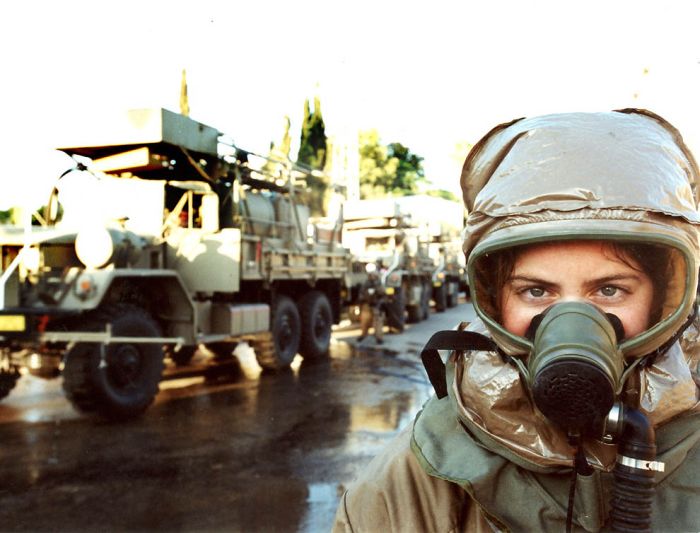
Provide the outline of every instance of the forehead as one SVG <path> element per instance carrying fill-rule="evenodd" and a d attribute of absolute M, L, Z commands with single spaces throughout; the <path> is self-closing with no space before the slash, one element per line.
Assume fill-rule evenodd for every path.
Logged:
<path fill-rule="evenodd" d="M 515 270 L 526 268 L 539 267 L 545 269 L 555 268 L 562 266 L 584 268 L 588 265 L 606 263 L 615 264 L 619 266 L 625 266 L 637 270 L 640 266 L 636 261 L 622 250 L 614 247 L 611 243 L 603 241 L 563 241 L 532 245 L 517 251 L 515 258 Z"/>

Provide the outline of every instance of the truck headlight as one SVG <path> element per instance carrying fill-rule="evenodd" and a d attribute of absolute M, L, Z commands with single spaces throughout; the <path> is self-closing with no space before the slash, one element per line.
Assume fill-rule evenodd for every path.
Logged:
<path fill-rule="evenodd" d="M 99 268 L 107 264 L 112 258 L 114 251 L 114 245 L 112 237 L 107 229 L 103 227 L 96 227 L 82 230 L 78 233 L 75 243 L 75 250 L 78 258 L 87 268 Z"/>

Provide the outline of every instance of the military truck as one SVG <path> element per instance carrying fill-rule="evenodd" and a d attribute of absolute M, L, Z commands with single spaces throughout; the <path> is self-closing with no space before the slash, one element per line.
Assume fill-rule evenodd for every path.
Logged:
<path fill-rule="evenodd" d="M 406 321 L 417 322 L 428 318 L 432 287 L 431 275 L 435 268 L 435 262 L 429 255 L 427 235 L 424 228 L 414 222 L 410 212 L 403 208 L 399 199 L 391 198 L 350 200 L 344 203 L 343 244 L 353 253 L 353 262 L 351 287 L 358 287 L 366 275 L 366 264 L 372 262 L 379 266 L 380 277 L 388 295 L 387 322 L 390 328 L 401 331 Z"/>
<path fill-rule="evenodd" d="M 457 305 L 459 300 L 459 293 L 464 290 L 463 283 L 465 269 L 459 260 L 462 255 L 461 244 L 455 236 L 447 233 L 441 235 L 431 244 L 437 265 L 432 274 L 433 296 L 436 312 L 442 312 Z"/>
<path fill-rule="evenodd" d="M 413 218 L 423 229 L 423 238 L 428 244 L 428 253 L 436 265 L 431 277 L 432 285 L 432 297 L 436 311 L 440 312 L 457 305 L 460 292 L 464 291 L 464 281 L 466 277 L 466 259 L 461 248 L 461 234 L 465 221 L 465 214 L 463 206 L 460 202 L 439 197 L 424 195 L 411 195 L 399 199 L 403 209 L 411 214 Z"/>
<path fill-rule="evenodd" d="M 165 109 L 134 111 L 93 121 L 67 136 L 59 149 L 80 162 L 76 170 L 63 174 L 54 187 L 43 213 L 36 213 L 42 225 L 0 228 L 0 398 L 9 394 L 23 370 L 45 377 L 63 376 L 64 393 L 77 409 L 111 418 L 129 418 L 144 412 L 156 396 L 165 366 L 188 365 L 199 346 L 217 361 L 230 358 L 238 342 L 250 344 L 262 369 L 277 370 L 288 367 L 298 353 L 307 360 L 322 357 L 328 352 L 332 327 L 339 319 L 350 254 L 340 244 L 340 226 L 321 242 L 309 224 L 309 209 L 297 202 L 307 173 L 285 161 L 271 161 L 239 148 L 216 129 Z"/>
<path fill-rule="evenodd" d="M 460 266 L 459 233 L 463 225 L 463 207 L 457 202 L 426 195 L 410 195 L 401 197 L 376 199 L 348 200 L 344 205 L 343 244 L 353 253 L 352 286 L 359 286 L 365 275 L 365 265 L 370 262 L 377 263 L 390 298 L 387 320 L 390 327 L 397 330 L 403 329 L 405 321 L 418 322 L 429 317 L 431 298 L 438 312 L 457 304 L 460 287 Z"/>

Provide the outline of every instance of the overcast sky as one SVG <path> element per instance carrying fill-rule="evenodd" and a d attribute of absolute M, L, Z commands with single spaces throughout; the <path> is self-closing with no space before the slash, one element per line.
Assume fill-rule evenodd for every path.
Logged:
<path fill-rule="evenodd" d="M 697 154 L 700 148 L 700 40 L 695 2 L 599 1 L 421 1 L 384 2 L 380 0 L 327 1 L 135 1 L 106 2 L 62 0 L 55 2 L 3 2 L 0 8 L 1 79 L 0 98 L 3 108 L 3 197 L 0 204 L 6 204 L 31 183 L 41 191 L 66 162 L 48 149 L 61 143 L 61 128 L 107 109 L 162 107 L 178 111 L 181 69 L 187 68 L 191 116 L 231 135 L 239 146 L 264 153 L 270 141 L 282 136 L 284 115 L 291 116 L 293 135 L 298 135 L 304 98 L 320 94 L 328 134 L 352 136 L 360 129 L 377 128 L 384 143 L 401 142 L 425 159 L 426 174 L 437 186 L 458 192 L 460 146 L 475 142 L 493 125 L 516 117 L 563 111 L 648 107 L 677 125 Z"/>

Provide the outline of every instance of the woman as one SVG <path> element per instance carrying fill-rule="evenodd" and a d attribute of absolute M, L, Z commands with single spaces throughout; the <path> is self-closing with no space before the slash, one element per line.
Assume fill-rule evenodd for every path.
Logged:
<path fill-rule="evenodd" d="M 489 338 L 490 345 L 450 353 L 441 393 L 430 399 L 413 422 L 368 467 L 343 496 L 335 524 L 336 531 L 549 531 L 569 529 L 592 531 L 634 523 L 640 514 L 639 527 L 662 531 L 695 531 L 700 523 L 700 423 L 697 330 L 692 322 L 698 271 L 697 165 L 676 130 L 662 118 L 641 109 L 606 113 L 571 113 L 517 120 L 494 128 L 472 149 L 463 168 L 462 187 L 469 214 L 464 243 L 474 306 L 479 318 L 466 329 Z M 633 420 L 645 423 L 646 448 L 628 435 Z M 655 458 L 634 456 L 641 449 L 656 450 Z M 619 473 L 632 472 L 629 483 Z M 638 486 L 645 489 L 625 499 Z"/>

